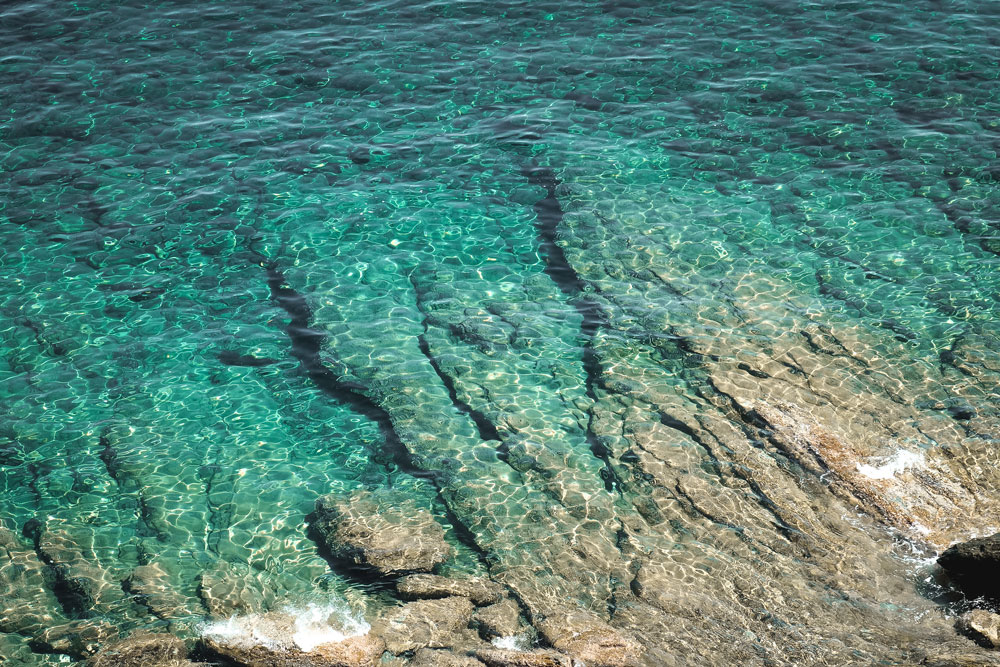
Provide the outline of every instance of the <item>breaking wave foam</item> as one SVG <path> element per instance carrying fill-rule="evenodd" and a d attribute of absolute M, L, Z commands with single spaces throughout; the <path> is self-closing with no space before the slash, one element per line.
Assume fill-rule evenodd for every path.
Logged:
<path fill-rule="evenodd" d="M 924 461 L 924 454 L 920 452 L 914 452 L 906 450 L 900 450 L 891 456 L 883 459 L 881 465 L 858 464 L 857 469 L 863 475 L 872 479 L 891 479 L 908 468 L 921 467 Z"/>
<path fill-rule="evenodd" d="M 508 636 L 494 638 L 492 641 L 493 646 L 503 649 L 519 651 L 526 651 L 531 648 L 529 638 L 523 634 Z"/>
<path fill-rule="evenodd" d="M 338 642 L 353 637 L 365 635 L 370 631 L 370 625 L 352 611 L 344 601 L 335 600 L 323 603 L 308 603 L 303 606 L 290 605 L 277 612 L 239 616 L 235 615 L 225 620 L 207 623 L 201 627 L 201 633 L 204 637 L 228 644 L 242 647 L 261 646 L 273 650 L 284 650 L 295 649 L 308 652 L 323 644 Z"/>

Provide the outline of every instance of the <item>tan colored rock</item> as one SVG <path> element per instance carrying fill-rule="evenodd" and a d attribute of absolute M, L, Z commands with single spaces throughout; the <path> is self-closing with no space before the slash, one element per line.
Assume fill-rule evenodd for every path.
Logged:
<path fill-rule="evenodd" d="M 219 561 L 212 570 L 203 571 L 199 581 L 198 595 L 212 616 L 227 618 L 235 614 L 253 613 L 265 608 L 265 600 L 259 590 L 247 585 L 247 577 L 243 576 L 224 561 Z"/>
<path fill-rule="evenodd" d="M 378 661 L 385 649 L 385 643 L 379 638 L 369 634 L 317 646 L 309 651 L 303 651 L 291 645 L 273 648 L 257 644 L 251 644 L 245 640 L 227 641 L 212 637 L 203 638 L 204 645 L 207 649 L 244 667 L 373 667 Z"/>
<path fill-rule="evenodd" d="M 138 597 L 140 602 L 149 608 L 152 613 L 159 618 L 167 620 L 179 618 L 192 614 L 186 607 L 184 598 L 176 593 L 170 583 L 168 574 L 156 563 L 136 567 L 129 576 L 123 582 L 123 589 Z"/>
<path fill-rule="evenodd" d="M 58 611 L 59 605 L 46 582 L 46 568 L 33 550 L 24 546 L 10 530 L 0 527 L 0 585 L 4 598 L 0 608 L 0 633 L 17 633 L 29 636 L 66 621 Z"/>
<path fill-rule="evenodd" d="M 330 495 L 318 498 L 312 526 L 322 539 L 332 556 L 362 566 L 372 568 L 385 575 L 417 571 L 429 571 L 449 557 L 452 549 L 444 540 L 444 532 L 429 511 L 417 506 L 412 499 L 387 492 L 376 494 L 362 490 L 346 496 Z"/>
<path fill-rule="evenodd" d="M 480 578 L 456 579 L 430 574 L 413 574 L 401 578 L 397 584 L 397 590 L 402 597 L 409 599 L 429 599 L 456 596 L 466 597 L 472 600 L 476 605 L 485 605 L 497 602 L 502 598 L 502 587 L 494 582 Z"/>
<path fill-rule="evenodd" d="M 483 663 L 477 659 L 473 657 L 457 654 L 452 651 L 423 648 L 416 651 L 413 660 L 408 664 L 412 667 L 483 667 Z"/>
<path fill-rule="evenodd" d="M 568 657 L 560 653 L 552 651 L 520 651 L 501 649 L 483 649 L 476 651 L 475 656 L 482 662 L 491 667 L 571 667 L 571 662 Z"/>
<path fill-rule="evenodd" d="M 118 636 L 118 628 L 106 622 L 94 620 L 77 620 L 48 628 L 34 637 L 32 641 L 45 652 L 66 654 L 78 658 L 83 658 L 96 653 L 99 647 L 105 642 Z"/>
<path fill-rule="evenodd" d="M 193 664 L 186 660 L 187 648 L 183 641 L 177 637 L 168 634 L 140 632 L 121 640 L 106 645 L 86 663 L 88 667 L 184 667 Z"/>
<path fill-rule="evenodd" d="M 389 651 L 397 654 L 426 647 L 433 648 L 445 648 L 464 643 L 466 639 L 461 631 L 467 627 L 471 619 L 474 607 L 469 598 L 459 597 L 449 597 L 440 599 L 415 601 L 389 611 L 373 625 L 373 632 L 383 638 Z"/>
<path fill-rule="evenodd" d="M 591 667 L 626 667 L 637 663 L 641 650 L 641 645 L 633 638 L 610 626 L 594 615 L 582 610 L 572 610 L 547 614 L 546 619 L 535 625 L 550 645 Z"/>
<path fill-rule="evenodd" d="M 977 609 L 962 615 L 956 623 L 957 629 L 971 638 L 979 644 L 987 648 L 1000 648 L 1000 615 L 983 610 Z"/>
<path fill-rule="evenodd" d="M 494 637 L 504 637 L 516 635 L 521 631 L 520 610 L 515 602 L 508 599 L 477 610 L 474 616 L 474 621 L 487 636 Z"/>
<path fill-rule="evenodd" d="M 94 535 L 86 531 L 70 532 L 65 524 L 52 523 L 56 528 L 41 521 L 32 520 L 24 527 L 36 544 L 36 552 L 47 565 L 49 574 L 54 577 L 60 590 L 60 600 L 76 612 L 113 613 L 122 600 L 121 579 L 124 573 L 117 576 L 111 571 L 103 567 L 93 543 Z"/>

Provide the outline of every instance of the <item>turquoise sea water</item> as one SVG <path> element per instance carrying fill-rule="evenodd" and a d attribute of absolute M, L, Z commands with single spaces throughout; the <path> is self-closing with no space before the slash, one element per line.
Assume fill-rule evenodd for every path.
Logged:
<path fill-rule="evenodd" d="M 0 350 L 0 522 L 9 535 L 1 651 L 16 664 L 52 664 L 87 651 L 38 639 L 46 628 L 106 623 L 118 632 L 159 627 L 190 637 L 210 611 L 205 577 L 229 575 L 246 589 L 234 612 L 265 610 L 331 593 L 372 609 L 391 602 L 382 586 L 326 563 L 305 527 L 318 495 L 393 487 L 434 512 L 457 551 L 444 572 L 490 574 L 530 600 L 534 584 L 503 579 L 526 568 L 545 587 L 615 623 L 617 609 L 650 601 L 624 539 L 649 555 L 691 545 L 668 578 L 700 590 L 695 572 L 763 571 L 754 559 L 777 553 L 774 582 L 794 571 L 809 601 L 853 584 L 821 578 L 795 549 L 788 507 L 845 512 L 810 467 L 757 438 L 721 376 L 742 371 L 750 394 L 774 397 L 766 379 L 789 372 L 803 408 L 825 427 L 879 434 L 856 448 L 859 462 L 878 463 L 902 446 L 977 469 L 961 485 L 987 508 L 997 493 L 988 452 L 997 444 L 1000 365 L 1000 4 L 974 1 L 868 2 L 186 2 L 7 2 L 0 11 Z M 704 652 L 724 640 L 726 622 L 752 616 L 706 591 Z M 809 636 L 789 663 L 837 662 L 833 639 Z M 849 541 L 856 555 L 892 540 L 867 523 Z M 164 602 L 128 583 L 135 569 L 149 564 Z M 857 655 L 884 657 L 845 638 L 857 633 L 846 620 L 835 638 Z M 759 636 L 759 655 L 782 662 L 781 639 Z M 942 519 L 944 541 L 975 531 Z M 653 644 L 674 656 L 685 640 L 659 638 Z M 886 496 L 919 515 L 919 504 L 890 489 Z M 871 593 L 872 608 L 907 604 Z M 582 566 L 565 560 L 579 540 Z M 775 605 L 788 624 L 802 612 Z M 641 444 L 670 442 L 668 455 Z"/>

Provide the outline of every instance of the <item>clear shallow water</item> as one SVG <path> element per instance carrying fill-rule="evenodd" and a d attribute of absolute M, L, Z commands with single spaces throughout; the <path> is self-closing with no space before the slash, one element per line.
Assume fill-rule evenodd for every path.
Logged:
<path fill-rule="evenodd" d="M 556 596 L 646 638 L 649 664 L 767 659 L 798 664 L 905 658 L 914 642 L 951 632 L 900 571 L 886 527 L 934 545 L 980 532 L 996 498 L 1000 195 L 997 8 L 982 2 L 816 4 L 520 3 L 68 3 L 9 3 L 0 18 L 2 227 L 0 518 L 12 539 L 5 574 L 19 608 L 45 609 L 45 619 L 7 614 L 3 651 L 32 665 L 56 662 L 36 641 L 41 629 L 76 620 L 189 632 L 211 611 L 205 578 L 228 573 L 247 588 L 239 612 L 278 608 L 327 590 L 377 609 L 388 600 L 322 559 L 304 526 L 317 495 L 392 485 L 435 512 L 459 552 L 446 571 L 486 573 L 508 585 L 538 617 Z M 311 362 L 298 355 L 286 326 L 295 316 L 270 286 L 268 268 L 308 305 L 309 325 L 326 336 Z M 903 449 L 927 464 L 869 484 L 858 466 L 880 466 Z M 150 564 L 169 611 L 120 584 Z M 925 623 L 911 637 L 865 636 L 857 628 Z"/>

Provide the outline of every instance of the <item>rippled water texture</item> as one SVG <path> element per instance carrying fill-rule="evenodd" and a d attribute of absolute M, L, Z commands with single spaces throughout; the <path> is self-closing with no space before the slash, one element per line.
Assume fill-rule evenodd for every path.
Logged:
<path fill-rule="evenodd" d="M 953 541 L 999 529 L 1000 234 L 1000 13 L 995 2 L 442 2 L 13 2 L 0 12 L 0 233 L 0 415 L 0 651 L 12 664 L 48 665 L 83 657 L 106 639 L 144 627 L 195 637 L 205 621 L 328 602 L 368 617 L 394 602 L 391 585 L 325 561 L 305 524 L 318 496 L 367 490 L 430 511 L 454 549 L 440 573 L 486 575 L 503 585 L 532 623 L 583 612 L 642 644 L 641 664 L 913 664 L 930 655 L 981 650 L 955 634 L 947 610 L 930 599 L 919 562 Z"/>

